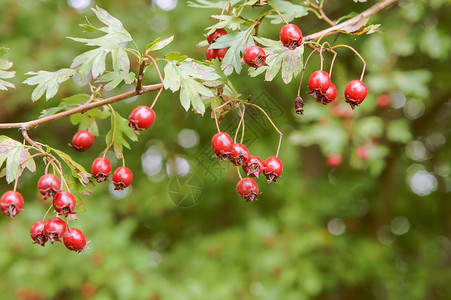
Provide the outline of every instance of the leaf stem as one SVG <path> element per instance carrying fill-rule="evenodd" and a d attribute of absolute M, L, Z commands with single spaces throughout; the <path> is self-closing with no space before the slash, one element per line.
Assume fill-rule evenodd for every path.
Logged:
<path fill-rule="evenodd" d="M 353 51 L 360 59 L 363 63 L 363 67 L 360 79 L 361 82 L 363 79 L 363 77 L 365 72 L 366 66 L 366 62 L 363 58 L 359 53 L 359 52 L 352 47 L 348 45 L 344 44 L 341 44 L 331 47 L 331 49 L 342 47 L 343 47 L 347 48 Z"/>
<path fill-rule="evenodd" d="M 117 123 L 115 111 L 111 105 L 109 104 L 107 105 L 110 110 L 112 114 L 113 120 L 113 129 L 111 138 L 111 142 L 108 145 L 104 151 L 103 156 L 104 158 L 106 155 L 106 154 L 110 147 L 114 145 L 114 140 L 116 132 L 116 121 Z"/>

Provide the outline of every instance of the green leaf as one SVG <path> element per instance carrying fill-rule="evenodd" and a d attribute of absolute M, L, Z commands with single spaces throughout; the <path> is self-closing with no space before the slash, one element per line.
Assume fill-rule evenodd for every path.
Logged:
<path fill-rule="evenodd" d="M 80 105 L 85 103 L 89 100 L 90 96 L 91 95 L 83 94 L 76 94 L 69 97 L 65 98 L 62 99 L 58 106 L 49 108 L 42 111 L 40 115 L 40 119 L 41 118 L 63 111 L 74 108 Z"/>
<path fill-rule="evenodd" d="M 29 72 L 25 75 L 35 75 L 23 81 L 24 84 L 33 85 L 37 85 L 32 94 L 32 101 L 36 101 L 46 92 L 46 100 L 48 100 L 55 96 L 61 83 L 71 78 L 76 71 L 72 69 L 61 69 L 55 72 L 42 71 L 34 72 Z"/>
<path fill-rule="evenodd" d="M 178 52 L 170 52 L 164 56 L 165 59 L 169 61 L 174 61 L 181 62 L 187 59 L 189 57 L 185 55 L 182 55 Z"/>
<path fill-rule="evenodd" d="M 95 136 L 99 135 L 98 127 L 96 121 L 98 119 L 104 119 L 110 116 L 110 110 L 103 108 L 99 108 L 97 109 L 93 109 L 88 111 L 84 113 L 78 113 L 70 116 L 70 120 L 73 125 L 78 125 L 80 130 L 87 130 L 91 132 Z"/>
<path fill-rule="evenodd" d="M 360 136 L 364 138 L 368 138 L 373 137 L 378 138 L 382 137 L 384 130 L 384 124 L 381 118 L 379 117 L 368 117 L 361 119 L 359 122 L 359 126 L 357 127 L 357 131 Z"/>
<path fill-rule="evenodd" d="M 110 131 L 106 134 L 106 142 L 108 146 L 111 142 L 113 137 L 116 148 L 115 146 L 115 152 L 116 156 L 120 159 L 122 155 L 117 151 L 116 146 L 122 153 L 124 147 L 130 150 L 130 146 L 125 137 L 126 137 L 132 141 L 137 141 L 138 139 L 135 131 L 131 129 L 128 125 L 128 119 L 123 118 L 117 111 L 111 114 L 111 127 Z M 113 136 L 114 132 L 114 137 Z"/>
<path fill-rule="evenodd" d="M 212 33 L 217 29 L 224 28 L 229 28 L 232 30 L 236 30 L 241 27 L 241 25 L 247 22 L 243 19 L 233 15 L 232 16 L 228 15 L 214 15 L 210 17 L 220 21 L 211 26 L 206 29 L 210 30 L 206 33 L 208 35 Z"/>
<path fill-rule="evenodd" d="M 109 91 L 113 89 L 123 81 L 128 85 L 132 84 L 134 82 L 135 78 L 135 74 L 132 72 L 129 73 L 125 72 L 119 72 L 116 71 L 112 72 L 108 72 L 106 73 L 102 76 L 97 79 L 96 83 L 104 82 L 102 83 L 109 82 L 103 86 L 104 91 Z"/>
<path fill-rule="evenodd" d="M 50 149 L 58 155 L 66 164 L 70 169 L 73 177 L 78 178 L 81 184 L 85 185 L 89 182 L 89 178 L 92 175 L 88 172 L 86 170 L 83 166 L 73 160 L 68 154 L 57 149 L 51 148 Z"/>
<path fill-rule="evenodd" d="M 24 168 L 28 168 L 32 172 L 36 171 L 36 166 L 34 160 L 30 159 L 19 169 L 20 165 L 23 161 L 31 156 L 29 153 L 27 148 L 25 148 L 23 144 L 17 141 L 6 136 L 1 135 L 0 138 L 0 169 L 6 160 L 5 175 L 6 173 L 6 181 L 9 183 L 13 182 L 16 178 L 16 177 L 21 175 Z"/>
<path fill-rule="evenodd" d="M 10 49 L 5 47 L 0 47 L 0 57 L 4 56 L 5 54 L 9 52 Z"/>
<path fill-rule="evenodd" d="M 222 9 L 229 1 L 230 3 L 230 5 L 233 6 L 240 2 L 241 2 L 241 0 L 223 1 L 216 1 L 200 0 L 196 0 L 194 1 L 187 1 L 187 4 L 192 7 L 203 8 L 217 8 Z"/>
<path fill-rule="evenodd" d="M 308 15 L 308 6 L 297 5 L 292 3 L 288 1 L 280 0 L 269 0 L 268 2 L 273 8 L 277 10 L 283 15 L 287 22 L 292 22 L 295 18 L 299 18 Z M 283 22 L 279 15 L 275 14 L 273 15 L 268 15 L 268 18 L 272 19 L 271 23 L 276 24 L 284 23 Z"/>
<path fill-rule="evenodd" d="M 16 72 L 14 71 L 6 71 L 9 69 L 13 66 L 12 62 L 6 59 L 0 59 L 0 90 L 7 90 L 8 86 L 10 88 L 15 88 L 14 84 L 10 83 L 2 79 L 9 79 L 14 77 Z M 7 53 L 10 50 L 7 48 L 0 48 L 0 57 Z"/>
<path fill-rule="evenodd" d="M 146 46 L 146 53 L 150 53 L 148 52 L 159 50 L 163 48 L 169 44 L 173 41 L 174 35 L 172 35 L 172 36 L 163 40 L 160 39 L 162 38 L 158 38 L 154 41 Z"/>
<path fill-rule="evenodd" d="M 228 48 L 227 52 L 222 61 L 221 68 L 228 77 L 235 70 L 239 74 L 242 68 L 241 61 L 241 54 L 244 50 L 244 42 L 247 35 L 250 29 L 250 28 L 245 31 L 232 33 L 220 37 L 208 48 L 215 49 Z M 246 47 L 255 45 L 252 38 L 248 38 L 246 43 Z"/>
<path fill-rule="evenodd" d="M 409 142 L 413 138 L 409 125 L 408 121 L 403 119 L 398 119 L 400 120 L 396 120 L 389 123 L 387 129 L 387 138 L 392 141 L 395 142 L 405 143 Z"/>

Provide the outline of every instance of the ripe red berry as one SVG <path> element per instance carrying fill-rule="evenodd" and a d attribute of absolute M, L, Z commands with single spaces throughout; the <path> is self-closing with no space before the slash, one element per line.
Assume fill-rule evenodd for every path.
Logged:
<path fill-rule="evenodd" d="M 249 158 L 249 152 L 248 148 L 244 145 L 240 143 L 237 143 L 233 144 L 233 150 L 231 154 L 229 155 L 229 159 L 233 164 L 237 166 L 246 164 Z"/>
<path fill-rule="evenodd" d="M 377 97 L 377 106 L 380 108 L 384 108 L 390 105 L 390 96 L 386 94 L 382 94 Z"/>
<path fill-rule="evenodd" d="M 337 153 L 336 154 L 332 154 L 328 156 L 327 157 L 327 164 L 331 167 L 337 167 L 341 165 L 343 160 L 341 154 Z"/>
<path fill-rule="evenodd" d="M 61 218 L 57 217 L 53 217 L 51 218 L 45 222 L 45 225 L 43 229 L 43 233 L 53 245 L 54 242 L 61 242 L 61 239 L 66 231 L 66 223 Z"/>
<path fill-rule="evenodd" d="M 364 160 L 368 159 L 369 155 L 369 151 L 367 147 L 366 146 L 362 146 L 358 148 L 357 147 L 356 153 L 358 157 L 362 160 Z"/>
<path fill-rule="evenodd" d="M 250 156 L 247 162 L 247 163 L 242 166 L 244 172 L 250 177 L 259 177 L 259 175 L 263 172 L 264 168 L 264 166 L 263 162 L 259 157 L 255 156 Z"/>
<path fill-rule="evenodd" d="M 359 80 L 353 80 L 347 84 L 344 94 L 345 94 L 345 101 L 350 104 L 350 105 L 353 110 L 355 106 L 357 106 L 362 103 L 365 98 L 367 94 L 367 88 L 365 84 L 361 81 Z"/>
<path fill-rule="evenodd" d="M 280 39 L 283 45 L 288 48 L 290 49 L 294 49 L 298 47 L 302 44 L 302 38 L 303 40 L 301 29 L 300 31 L 299 27 L 293 24 L 286 24 L 281 28 L 280 33 Z"/>
<path fill-rule="evenodd" d="M 324 95 L 319 95 L 316 99 L 318 100 L 316 101 L 325 105 L 331 102 L 336 98 L 337 92 L 336 86 L 331 82 L 327 91 Z"/>
<path fill-rule="evenodd" d="M 53 174 L 45 174 L 40 177 L 40 178 L 37 185 L 39 192 L 44 196 L 44 200 L 50 197 L 54 197 L 57 192 L 61 189 L 61 183 L 57 176 Z"/>
<path fill-rule="evenodd" d="M 114 171 L 113 176 L 113 181 L 115 188 L 115 190 L 122 190 L 127 187 L 132 183 L 133 178 L 133 174 L 131 170 L 129 168 L 125 167 L 119 167 Z"/>
<path fill-rule="evenodd" d="M 216 41 L 215 40 L 221 36 L 226 35 L 227 33 L 227 31 L 225 29 L 221 28 L 220 29 L 216 29 L 213 33 L 207 36 L 207 40 L 209 44 L 211 44 Z"/>
<path fill-rule="evenodd" d="M 74 150 L 82 152 L 82 151 L 86 151 L 88 149 L 93 145 L 94 141 L 94 136 L 88 131 L 81 130 L 83 131 L 78 131 L 74 136 L 72 140 L 71 146 Z"/>
<path fill-rule="evenodd" d="M 266 65 L 266 55 L 264 51 L 261 47 L 255 46 L 250 46 L 245 49 L 243 56 L 243 58 L 246 64 L 247 64 L 251 67 L 258 68 L 258 67 Z"/>
<path fill-rule="evenodd" d="M 144 106 L 139 106 L 134 109 L 131 113 L 128 119 L 129 120 L 129 124 L 128 124 L 132 129 L 137 131 L 139 130 L 143 130 L 149 128 L 154 122 L 156 117 L 155 112 L 148 106 L 146 106 L 142 105 Z"/>
<path fill-rule="evenodd" d="M 318 70 L 314 72 L 313 72 L 309 78 L 308 84 L 310 91 L 311 95 L 312 94 L 317 98 L 321 95 L 325 95 L 331 83 L 329 75 L 327 72 L 319 70 Z"/>
<path fill-rule="evenodd" d="M 72 251 L 75 251 L 79 253 L 87 249 L 86 244 L 87 244 L 86 239 L 82 231 L 76 228 L 71 228 L 67 230 L 63 237 L 63 241 L 66 248 Z"/>
<path fill-rule="evenodd" d="M 230 136 L 226 133 L 222 132 L 219 132 L 214 135 L 211 141 L 211 145 L 213 150 L 215 154 L 220 160 L 221 162 L 225 160 L 232 153 L 233 149 L 233 141 Z"/>
<path fill-rule="evenodd" d="M 236 189 L 239 195 L 247 201 L 252 201 L 257 200 L 256 198 L 260 193 L 259 194 L 259 189 L 257 183 L 251 178 L 242 178 L 238 183 L 236 187 Z"/>
<path fill-rule="evenodd" d="M 63 215 L 67 217 L 70 214 L 75 214 L 74 210 L 76 205 L 76 200 L 74 196 L 69 192 L 64 190 L 59 192 L 55 195 L 55 196 L 53 200 L 53 205 L 54 209 L 58 214 L 59 215 Z"/>
<path fill-rule="evenodd" d="M 227 51 L 227 48 L 221 48 L 219 49 L 207 49 L 206 56 L 207 60 L 211 61 L 212 60 L 218 58 L 220 62 L 224 57 Z"/>
<path fill-rule="evenodd" d="M 264 166 L 264 175 L 266 176 L 268 183 L 271 183 L 272 181 L 277 182 L 277 180 L 281 175 L 283 169 L 283 165 L 281 160 L 278 158 L 274 156 L 270 156 L 265 160 L 263 164 Z"/>
<path fill-rule="evenodd" d="M 12 218 L 22 211 L 24 201 L 22 196 L 19 192 L 13 191 L 8 191 L 4 193 L 0 199 L 0 207 L 2 211 L 2 213 Z"/>
<path fill-rule="evenodd" d="M 98 181 L 96 182 L 101 182 L 106 181 L 112 170 L 112 167 L 110 162 L 107 158 L 103 157 L 99 157 L 94 160 L 92 164 L 91 170 L 93 177 Z"/>
<path fill-rule="evenodd" d="M 34 244 L 38 244 L 42 246 L 45 246 L 45 244 L 47 241 L 48 240 L 43 231 L 44 231 L 45 221 L 41 220 L 42 221 L 38 221 L 33 224 L 30 229 L 30 235 L 34 242 L 32 243 Z"/>

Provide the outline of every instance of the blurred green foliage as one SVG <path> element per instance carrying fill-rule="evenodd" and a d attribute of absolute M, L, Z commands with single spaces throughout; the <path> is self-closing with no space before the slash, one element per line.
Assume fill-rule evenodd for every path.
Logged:
<path fill-rule="evenodd" d="M 36 183 L 44 168 L 39 162 L 36 173 L 24 172 L 18 187 L 24 197 L 26 210 L 14 219 L 0 218 L 0 288 L 3 299 L 332 299 L 451 299 L 451 285 L 450 146 L 451 94 L 449 69 L 451 40 L 450 2 L 445 0 L 418 1 L 404 0 L 374 16 L 370 22 L 382 24 L 383 30 L 369 36 L 333 36 L 328 41 L 354 46 L 368 62 L 365 78 L 370 93 L 364 103 L 352 112 L 339 97 L 336 105 L 321 106 L 302 90 L 306 104 L 303 118 L 293 113 L 297 82 L 285 85 L 279 77 L 268 84 L 262 77 L 250 78 L 245 74 L 230 76 L 238 91 L 270 109 L 270 114 L 285 134 L 280 156 L 284 163 L 284 171 L 278 184 L 267 185 L 262 178 L 258 182 L 263 193 L 257 202 L 245 203 L 236 193 L 237 171 L 226 163 L 219 165 L 211 155 L 209 141 L 216 128 L 210 117 L 185 112 L 179 103 L 178 95 L 166 90 L 156 106 L 157 120 L 151 129 L 142 132 L 130 151 L 125 151 L 127 164 L 135 173 L 133 187 L 123 194 L 114 193 L 108 182 L 93 187 L 93 194 L 83 197 L 75 227 L 82 229 L 90 241 L 89 250 L 79 255 L 68 251 L 62 245 L 32 246 L 28 231 L 32 223 L 42 218 L 47 206 L 36 189 Z M 73 82 L 62 87 L 56 99 L 32 103 L 30 97 L 33 87 L 20 84 L 26 77 L 24 72 L 64 68 L 87 48 L 66 38 L 79 35 L 85 15 L 94 20 L 89 9 L 75 10 L 66 1 L 0 0 L 0 45 L 12 49 L 5 57 L 14 62 L 16 89 L 0 93 L 0 121 L 7 122 L 35 119 L 43 109 L 57 105 L 61 98 L 90 91 Z M 164 11 L 148 1 L 104 1 L 95 2 L 121 20 L 143 51 L 146 45 L 158 37 L 176 36 L 168 51 L 178 51 L 197 59 L 204 59 L 205 48 L 194 47 L 204 38 L 205 28 L 213 24 L 208 18 L 219 10 L 190 8 L 180 0 L 174 10 Z M 104 140 L 110 126 L 108 120 L 101 120 L 95 146 L 86 153 L 73 153 L 67 145 L 76 129 L 67 118 L 36 128 L 29 133 L 33 138 L 65 151 L 87 168 L 105 146 Z M 252 110 L 246 120 L 250 152 L 264 158 L 275 153 L 278 135 Z M 360 77 L 361 65 L 354 53 L 339 49 L 333 79 L 341 96 L 347 82 Z M 331 19 L 362 11 L 375 2 L 364 3 L 325 1 L 324 9 Z M 326 24 L 311 14 L 295 21 L 306 35 L 326 28 Z M 191 203 L 178 203 L 170 192 L 178 190 L 177 178 L 185 189 L 190 184 L 197 187 Z M 135 106 L 153 101 L 151 94 L 116 104 L 115 108 L 125 117 Z M 332 170 L 325 162 L 325 156 L 340 152 L 345 159 L 342 165 Z M 279 26 L 269 22 L 261 24 L 260 33 L 276 40 Z M 190 164 L 190 175 L 174 178 L 174 161 Z M 238 116 L 230 113 L 221 125 L 233 134 Z M 306 75 L 318 68 L 320 60 L 314 56 L 306 69 Z M 362 159 L 356 152 L 362 146 L 368 150 L 368 158 Z M 20 140 L 17 130 L 6 130 L 1 133 Z M 156 74 L 148 72 L 145 83 L 158 82 Z M 388 107 L 380 108 L 381 94 L 391 100 Z M 184 139 L 198 141 L 193 147 L 182 147 Z M 2 192 L 10 188 L 3 179 L 0 184 Z M 114 165 L 120 164 L 111 156 Z"/>

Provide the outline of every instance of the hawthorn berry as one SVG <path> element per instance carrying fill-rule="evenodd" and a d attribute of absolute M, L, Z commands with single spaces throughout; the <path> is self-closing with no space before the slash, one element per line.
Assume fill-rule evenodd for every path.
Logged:
<path fill-rule="evenodd" d="M 82 152 L 87 150 L 88 149 L 93 145 L 94 141 L 94 137 L 91 132 L 83 130 L 82 131 L 78 131 L 74 136 L 70 145 L 74 150 Z"/>
<path fill-rule="evenodd" d="M 53 174 L 43 174 L 38 181 L 37 186 L 39 191 L 44 197 L 44 199 L 51 197 L 53 198 L 57 192 L 61 189 L 61 183 L 57 176 Z"/>
<path fill-rule="evenodd" d="M 266 55 L 264 51 L 261 47 L 257 46 L 248 46 L 244 51 L 243 58 L 246 64 L 247 64 L 251 67 L 258 68 L 258 67 L 266 65 Z"/>
<path fill-rule="evenodd" d="M 264 171 L 263 172 L 267 179 L 268 183 L 275 182 L 277 182 L 277 180 L 281 175 L 283 169 L 283 165 L 281 160 L 277 157 L 273 156 L 269 156 L 263 163 L 264 167 Z"/>
<path fill-rule="evenodd" d="M 345 101 L 350 104 L 350 105 L 353 110 L 355 106 L 357 106 L 363 102 L 367 94 L 367 88 L 365 84 L 361 81 L 359 80 L 353 80 L 347 84 L 344 94 L 345 94 Z"/>
<path fill-rule="evenodd" d="M 256 197 L 260 194 L 258 185 L 253 178 L 242 178 L 238 183 L 236 187 L 236 189 L 239 195 L 247 201 L 252 201 L 257 200 Z"/>
<path fill-rule="evenodd" d="M 297 26 L 293 24 L 286 24 L 281 28 L 280 33 L 280 39 L 283 45 L 288 48 L 292 50 L 300 46 L 302 43 L 303 38 L 302 33 L 298 26 Z"/>
<path fill-rule="evenodd" d="M 41 220 L 42 221 L 38 221 L 33 224 L 30 229 L 30 235 L 34 242 L 32 243 L 34 244 L 38 244 L 44 247 L 48 239 L 44 233 L 44 227 L 46 223 L 45 221 Z"/>
<path fill-rule="evenodd" d="M 86 244 L 87 244 L 86 239 L 82 231 L 76 228 L 69 228 L 63 236 L 63 242 L 67 249 L 80 253 L 85 250 L 87 249 Z"/>
<path fill-rule="evenodd" d="M 386 94 L 382 94 L 377 97 L 377 106 L 380 108 L 384 108 L 390 105 L 391 99 L 390 101 L 390 96 Z"/>
<path fill-rule="evenodd" d="M 45 222 L 45 225 L 43 229 L 43 233 L 48 240 L 53 244 L 55 242 L 61 242 L 61 239 L 66 231 L 66 225 L 65 221 L 58 217 L 53 217 L 51 218 Z"/>
<path fill-rule="evenodd" d="M 227 31 L 225 29 L 221 28 L 220 28 L 218 29 L 217 29 L 211 34 L 207 36 L 207 40 L 209 44 L 211 44 L 216 41 L 217 37 L 218 39 L 219 37 L 227 34 Z"/>
<path fill-rule="evenodd" d="M 224 57 L 227 51 L 227 48 L 221 48 L 219 49 L 207 49 L 206 56 L 207 60 L 211 61 L 212 60 L 218 58 L 220 62 Z"/>
<path fill-rule="evenodd" d="M 229 155 L 229 159 L 234 165 L 239 166 L 247 163 L 247 162 L 249 158 L 249 152 L 248 148 L 244 145 L 240 143 L 234 143 L 233 146 L 233 150 L 231 154 Z"/>
<path fill-rule="evenodd" d="M 11 218 L 16 216 L 22 210 L 24 202 L 22 195 L 18 192 L 14 191 L 8 191 L 4 193 L 0 199 L 0 207 L 1 209 L 3 214 L 11 217 Z"/>
<path fill-rule="evenodd" d="M 327 91 L 324 95 L 318 95 L 317 99 L 316 97 L 317 102 L 321 103 L 325 105 L 331 102 L 336 98 L 337 92 L 336 86 L 331 82 Z"/>
<path fill-rule="evenodd" d="M 122 190 L 127 187 L 132 183 L 133 178 L 133 174 L 131 170 L 129 168 L 125 167 L 119 167 L 114 171 L 113 176 L 113 181 L 115 188 L 113 189 L 118 190 Z"/>
<path fill-rule="evenodd" d="M 263 162 L 259 157 L 255 156 L 250 156 L 246 164 L 242 165 L 243 171 L 250 177 L 259 177 L 259 175 L 263 172 L 264 168 L 264 166 Z"/>
<path fill-rule="evenodd" d="M 329 75 L 327 72 L 319 70 L 318 70 L 314 72 L 313 72 L 309 78 L 308 84 L 310 91 L 311 95 L 312 94 L 317 98 L 321 95 L 325 95 L 331 83 Z"/>
<path fill-rule="evenodd" d="M 303 99 L 299 96 L 295 98 L 294 104 L 295 112 L 298 114 L 303 115 L 304 113 L 304 103 Z"/>
<path fill-rule="evenodd" d="M 223 132 L 219 132 L 214 135 L 211 141 L 211 145 L 213 150 L 215 154 L 220 160 L 221 162 L 228 158 L 229 156 L 233 151 L 233 145 L 234 145 L 233 141 L 229 135 L 227 133 Z"/>
<path fill-rule="evenodd" d="M 69 192 L 64 190 L 57 193 L 56 194 L 53 200 L 53 206 L 58 215 L 63 215 L 67 217 L 70 214 L 75 214 L 74 210 L 76 205 L 76 200 L 74 196 Z"/>
<path fill-rule="evenodd" d="M 369 155 L 369 151 L 367 147 L 366 146 L 362 146 L 358 148 L 357 147 L 356 153 L 359 159 L 364 160 L 368 159 Z"/>
<path fill-rule="evenodd" d="M 135 108 L 131 113 L 128 119 L 129 121 L 129 127 L 136 131 L 143 130 L 148 128 L 151 127 L 155 120 L 156 116 L 154 111 L 148 106 L 143 105 Z"/>
<path fill-rule="evenodd" d="M 91 169 L 91 172 L 93 176 L 97 181 L 98 182 L 102 182 L 106 180 L 111 173 L 112 169 L 111 163 L 110 162 L 107 158 L 103 157 L 98 157 L 93 161 Z"/>
<path fill-rule="evenodd" d="M 342 155 L 338 153 L 334 154 L 328 155 L 326 160 L 327 164 L 331 167 L 337 167 L 341 165 L 343 160 Z"/>

